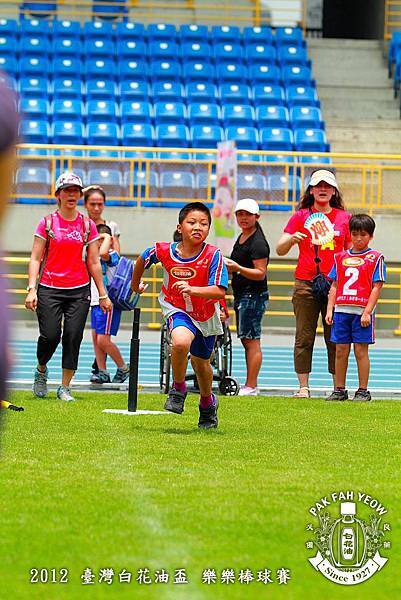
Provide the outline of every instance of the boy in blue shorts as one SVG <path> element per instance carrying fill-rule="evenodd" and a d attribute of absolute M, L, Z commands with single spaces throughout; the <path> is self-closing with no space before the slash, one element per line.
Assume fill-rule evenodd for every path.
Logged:
<path fill-rule="evenodd" d="M 159 242 L 144 251 L 136 260 L 131 286 L 133 291 L 141 293 L 141 278 L 145 269 L 160 262 L 164 269 L 164 278 L 159 300 L 164 318 L 171 333 L 172 350 L 171 359 L 174 382 L 165 404 L 165 409 L 176 414 L 183 413 L 185 399 L 187 395 L 185 377 L 188 361 L 188 352 L 198 381 L 200 392 L 198 427 L 202 429 L 216 428 L 218 424 L 217 410 L 218 402 L 212 391 L 213 372 L 210 362 L 210 357 L 213 351 L 216 336 L 223 333 L 219 312 L 219 301 L 223 299 L 228 285 L 228 275 L 221 252 L 218 248 L 205 243 L 211 224 L 211 215 L 207 206 L 200 202 L 193 202 L 184 206 L 179 213 L 177 231 L 182 237 L 181 241 L 170 243 Z"/>
<path fill-rule="evenodd" d="M 117 335 L 119 329 L 121 317 L 121 310 L 113 306 L 111 311 L 105 315 L 100 308 L 98 297 L 92 284 L 91 295 L 91 323 L 93 344 L 97 363 L 99 370 L 96 374 L 92 375 L 90 381 L 99 384 L 110 383 L 110 375 L 106 367 L 106 362 L 107 356 L 110 356 L 117 366 L 117 370 L 112 383 L 123 383 L 129 376 L 129 368 L 123 359 L 117 346 L 112 342 L 111 337 Z M 104 224 L 98 224 L 97 228 L 99 235 L 99 253 L 103 276 L 106 289 L 112 280 L 119 261 L 119 255 L 113 248 L 113 239 L 110 227 Z"/>
<path fill-rule="evenodd" d="M 359 387 L 354 396 L 353 401 L 371 401 L 371 395 L 368 389 L 370 365 L 368 350 L 369 344 L 374 344 L 375 338 L 374 329 L 375 309 L 383 284 L 386 280 L 386 267 L 383 255 L 379 252 L 370 248 L 375 228 L 375 222 L 368 214 L 358 214 L 350 218 L 349 225 L 352 245 L 350 249 L 336 254 L 334 265 L 328 277 L 333 280 L 329 295 L 326 319 L 327 324 L 332 325 L 331 341 L 336 343 L 335 382 L 335 389 L 326 399 L 330 401 L 342 401 L 348 399 L 348 393 L 345 387 L 347 369 L 351 343 L 354 343 L 354 352 L 358 369 Z"/>

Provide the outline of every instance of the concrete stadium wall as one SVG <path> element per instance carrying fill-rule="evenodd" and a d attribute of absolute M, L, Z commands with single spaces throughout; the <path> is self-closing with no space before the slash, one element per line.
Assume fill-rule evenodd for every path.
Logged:
<path fill-rule="evenodd" d="M 122 253 L 130 255 L 136 255 L 155 241 L 167 241 L 171 239 L 176 226 L 178 211 L 174 209 L 153 208 L 129 209 L 118 207 L 108 207 L 105 211 L 106 218 L 114 220 L 119 224 L 121 231 L 121 241 Z M 3 236 L 2 245 L 5 253 L 17 253 L 28 254 L 31 249 L 34 230 L 41 217 L 54 210 L 54 206 L 32 205 L 12 205 L 9 209 L 5 223 L 2 229 Z M 375 216 L 376 224 L 376 233 L 373 246 L 383 252 L 388 262 L 401 262 L 401 215 L 385 214 Z M 275 246 L 290 215 L 288 212 L 262 212 L 261 224 L 271 246 L 272 258 L 276 258 Z M 293 248 L 284 260 L 297 257 L 297 250 Z M 211 237 L 210 242 L 214 243 Z"/>

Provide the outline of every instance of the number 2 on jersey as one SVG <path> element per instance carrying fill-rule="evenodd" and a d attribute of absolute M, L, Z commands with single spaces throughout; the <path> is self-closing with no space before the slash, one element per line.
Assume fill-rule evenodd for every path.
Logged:
<path fill-rule="evenodd" d="M 343 291 L 344 295 L 356 296 L 358 292 L 359 291 L 355 288 L 351 288 L 350 286 L 356 282 L 359 276 L 359 270 L 354 267 L 350 267 L 345 270 L 345 278 L 349 278 L 344 285 Z"/>

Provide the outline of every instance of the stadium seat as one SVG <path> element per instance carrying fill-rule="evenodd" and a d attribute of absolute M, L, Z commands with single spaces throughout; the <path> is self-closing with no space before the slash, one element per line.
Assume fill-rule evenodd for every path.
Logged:
<path fill-rule="evenodd" d="M 271 105 L 263 105 L 257 107 L 256 112 L 256 121 L 258 124 L 259 128 L 266 127 L 282 127 L 286 128 L 290 127 L 290 118 L 289 113 L 287 108 L 283 106 Z"/>
<path fill-rule="evenodd" d="M 26 56 L 31 56 L 35 57 L 40 56 L 50 56 L 52 49 L 49 39 L 47 37 L 43 38 L 39 36 L 29 36 L 20 38 L 19 47 L 18 51 L 21 57 Z M 1 45 L 1 37 L 0 39 L 0 53 L 4 55 L 4 51 Z M 17 51 L 16 47 L 14 51 Z"/>
<path fill-rule="evenodd" d="M 151 125 L 142 123 L 126 123 L 122 125 L 122 144 L 125 146 L 151 146 L 155 145 L 155 136 L 153 128 Z"/>
<path fill-rule="evenodd" d="M 15 19 L 7 18 L 0 18 L 0 36 L 7 35 L 12 35 L 16 36 L 19 24 L 19 22 L 17 26 L 17 22 Z"/>
<path fill-rule="evenodd" d="M 242 149 L 247 149 L 254 150 L 258 149 L 259 139 L 259 135 L 258 131 L 255 127 L 233 126 L 228 126 L 225 131 L 225 136 L 228 141 L 235 140 L 237 148 Z"/>
<path fill-rule="evenodd" d="M 17 39 L 15 35 L 7 34 L 0 34 L 0 55 L 5 56 L 9 55 L 14 56 L 17 54 L 17 47 L 18 49 Z"/>
<path fill-rule="evenodd" d="M 213 82 L 215 76 L 215 72 L 214 68 L 210 63 L 203 61 L 188 61 L 183 64 L 183 77 L 184 81 L 189 83 L 194 82 Z"/>
<path fill-rule="evenodd" d="M 193 41 L 181 44 L 181 57 L 183 61 L 190 60 L 196 62 L 198 61 L 203 62 L 210 62 L 212 55 L 212 51 L 210 46 L 207 42 L 203 41 Z"/>
<path fill-rule="evenodd" d="M 216 125 L 212 126 L 208 125 L 196 125 L 190 127 L 190 135 L 193 147 L 198 148 L 206 148 L 211 149 L 216 147 L 218 142 L 224 141 L 224 131 L 221 127 Z"/>
<path fill-rule="evenodd" d="M 88 185 L 93 184 L 100 185 L 105 191 L 107 196 L 116 197 L 127 195 L 124 189 L 123 184 L 122 174 L 119 169 L 110 167 L 106 169 L 100 168 L 89 168 L 87 176 Z"/>
<path fill-rule="evenodd" d="M 213 44 L 220 43 L 239 43 L 241 39 L 241 36 L 239 27 L 222 25 L 223 26 L 213 26 L 211 29 L 211 40 Z"/>
<path fill-rule="evenodd" d="M 185 87 L 185 95 L 187 99 L 188 104 L 191 103 L 201 102 L 208 103 L 214 103 L 218 102 L 218 94 L 217 87 L 213 83 L 207 82 L 190 82 Z"/>
<path fill-rule="evenodd" d="M 30 36 L 35 37 L 49 38 L 52 32 L 52 24 L 50 21 L 46 21 L 42 19 L 34 19 L 30 18 L 28 19 L 20 19 L 19 24 L 19 33 L 21 37 Z"/>
<path fill-rule="evenodd" d="M 43 195 L 46 196 L 51 194 L 51 181 L 49 172 L 47 168 L 38 166 L 37 167 L 31 166 L 30 167 L 22 166 L 16 170 L 16 195 L 25 195 L 25 200 L 21 199 L 25 203 L 31 194 Z M 37 203 L 38 199 L 31 198 L 32 203 Z"/>
<path fill-rule="evenodd" d="M 247 69 L 243 64 L 230 63 L 224 64 L 218 64 L 216 67 L 216 77 L 220 84 L 232 82 L 237 83 L 246 83 L 248 74 Z"/>
<path fill-rule="evenodd" d="M 294 139 L 292 129 L 281 127 L 265 127 L 260 129 L 260 140 L 261 148 L 264 150 L 292 151 L 294 148 Z"/>
<path fill-rule="evenodd" d="M 180 26 L 179 34 L 182 41 L 182 44 L 186 43 L 199 42 L 207 42 L 209 37 L 208 27 L 205 25 L 188 24 L 184 24 Z"/>
<path fill-rule="evenodd" d="M 178 61 L 170 60 L 158 60 L 150 63 L 150 75 L 153 82 L 158 81 L 179 81 L 181 77 L 181 66 Z"/>
<path fill-rule="evenodd" d="M 139 59 L 138 61 L 134 60 L 125 59 L 118 62 L 118 70 L 120 79 L 120 83 L 127 80 L 134 81 L 147 81 L 148 75 L 148 71 L 147 64 Z"/>
<path fill-rule="evenodd" d="M 38 119 L 42 119 L 47 120 L 47 118 L 50 113 L 50 105 L 48 101 L 42 98 L 31 98 L 21 98 L 19 102 L 18 110 L 22 118 L 30 119 L 33 120 Z"/>
<path fill-rule="evenodd" d="M 48 57 L 43 56 L 33 57 L 26 57 L 28 56 L 19 58 L 18 69 L 20 78 L 21 77 L 37 76 L 38 77 L 42 76 L 46 77 L 50 74 L 51 65 Z M 0 66 L 8 73 L 10 73 L 10 68 L 5 65 Z"/>
<path fill-rule="evenodd" d="M 306 48 L 299 46 L 283 46 L 278 48 L 277 55 L 277 59 L 279 63 L 282 67 L 289 65 L 305 66 L 310 68 L 311 62 L 308 58 Z"/>
<path fill-rule="evenodd" d="M 174 171 L 170 172 L 162 172 L 160 176 L 160 194 L 163 201 L 161 205 L 166 207 L 177 208 L 184 206 L 186 202 L 166 202 L 167 198 L 173 200 L 177 198 L 188 201 L 192 200 L 195 194 L 195 178 L 193 174 L 187 171 Z"/>
<path fill-rule="evenodd" d="M 147 46 L 145 42 L 141 40 L 126 38 L 117 41 L 117 55 L 119 59 L 133 60 L 144 59 L 147 54 Z"/>
<path fill-rule="evenodd" d="M 94 79 L 89 79 L 86 83 L 86 96 L 87 100 L 115 100 L 118 95 L 118 89 L 117 84 L 113 81 L 108 79 L 102 80 Z"/>
<path fill-rule="evenodd" d="M 320 152 L 328 152 L 330 149 L 326 136 L 325 131 L 320 129 L 296 129 L 294 132 L 295 146 L 296 150 L 300 151 L 313 152 L 319 153 Z"/>
<path fill-rule="evenodd" d="M 261 64 L 256 64 L 254 65 L 250 65 L 248 71 L 249 75 L 249 79 L 254 86 L 261 84 L 265 85 L 268 84 L 280 85 L 281 81 L 281 71 L 279 67 L 275 65 Z"/>
<path fill-rule="evenodd" d="M 149 101 L 149 87 L 147 81 L 141 80 L 136 80 L 128 79 L 121 82 L 119 86 L 120 96 L 120 101 Z"/>
<path fill-rule="evenodd" d="M 303 86 L 291 85 L 287 87 L 286 92 L 287 103 L 289 108 L 296 106 L 313 106 L 320 107 L 320 103 L 318 99 L 317 93 L 315 88 L 310 86 Z"/>
<path fill-rule="evenodd" d="M 301 28 L 283 27 L 277 27 L 275 30 L 274 43 L 275 41 L 276 46 L 304 46 L 303 34 Z"/>
<path fill-rule="evenodd" d="M 151 41 L 148 46 L 148 53 L 150 61 L 157 60 L 177 61 L 179 58 L 179 49 L 178 45 L 174 42 L 169 41 L 165 40 L 159 40 L 157 41 Z"/>
<path fill-rule="evenodd" d="M 258 202 L 262 202 L 267 199 L 266 188 L 266 180 L 264 176 L 260 174 L 241 174 L 239 173 L 237 177 L 237 193 L 239 198 L 244 197 L 250 197 L 254 199 Z"/>
<path fill-rule="evenodd" d="M 259 154 L 253 154 L 246 152 L 237 152 L 237 160 L 240 164 L 240 162 L 258 163 L 260 162 L 260 158 Z"/>
<path fill-rule="evenodd" d="M 109 59 L 114 58 L 116 52 L 114 43 L 111 39 L 105 38 L 89 38 L 84 41 L 83 51 L 87 59 Z"/>
<path fill-rule="evenodd" d="M 157 145 L 164 147 L 189 147 L 189 133 L 188 129 L 185 125 L 179 124 L 178 125 L 172 124 L 160 124 L 155 127 Z"/>
<path fill-rule="evenodd" d="M 292 85 L 300 85 L 315 86 L 315 83 L 312 77 L 311 69 L 305 66 L 299 65 L 285 65 L 282 70 L 282 78 L 285 86 Z"/>
<path fill-rule="evenodd" d="M 145 101 L 138 102 L 138 101 L 127 100 L 120 103 L 121 122 L 122 124 L 127 123 L 146 123 L 150 124 L 153 116 L 152 106 L 149 102 Z"/>
<path fill-rule="evenodd" d="M 86 65 L 85 69 L 86 75 L 86 79 L 98 79 L 102 80 L 109 79 L 116 80 L 117 76 L 117 70 L 115 61 L 109 58 L 101 58 L 95 59 L 91 58 L 86 61 Z M 120 68 L 121 68 L 121 63 L 119 64 Z"/>
<path fill-rule="evenodd" d="M 158 160 L 159 172 L 168 171 L 191 171 L 191 173 L 193 169 L 192 160 L 192 155 L 187 152 L 170 151 L 166 152 L 162 152 L 158 153 Z"/>
<path fill-rule="evenodd" d="M 87 143 L 90 145 L 101 145 L 114 146 L 119 143 L 120 137 L 119 127 L 116 123 L 102 122 L 94 122 L 90 121 L 87 126 Z"/>
<path fill-rule="evenodd" d="M 98 20 L 93 20 L 89 21 L 86 21 L 83 26 L 83 39 L 104 39 L 111 40 L 114 36 L 114 32 L 112 23 Z"/>
<path fill-rule="evenodd" d="M 211 208 L 214 200 L 217 177 L 217 173 L 209 173 L 205 170 L 204 170 L 196 175 L 196 180 L 197 198 L 203 201 Z"/>
<path fill-rule="evenodd" d="M 228 63 L 230 64 L 241 63 L 243 59 L 242 47 L 239 42 L 237 43 L 231 43 L 226 42 L 222 43 L 218 43 L 214 45 L 213 50 L 214 59 L 216 64 L 217 65 L 221 63 Z"/>
<path fill-rule="evenodd" d="M 116 102 L 112 100 L 91 100 L 87 102 L 86 109 L 88 123 L 117 123 L 119 116 L 119 108 Z"/>
<path fill-rule="evenodd" d="M 251 91 L 248 85 L 239 83 L 224 83 L 219 86 L 219 94 L 220 100 L 222 105 L 229 104 L 249 104 L 251 100 Z"/>
<path fill-rule="evenodd" d="M 267 26 L 260 27 L 243 27 L 243 41 L 245 48 L 250 44 L 260 44 L 258 43 L 273 45 L 273 37 L 272 28 Z"/>
<path fill-rule="evenodd" d="M 53 120 L 64 121 L 77 121 L 82 122 L 84 118 L 85 112 L 84 106 L 82 100 L 72 99 L 55 99 L 52 104 L 52 112 L 51 112 Z"/>
<path fill-rule="evenodd" d="M 41 143 L 46 144 L 49 142 L 50 128 L 49 124 L 47 120 L 41 119 L 37 119 L 33 120 L 29 119 L 23 120 L 20 121 L 19 128 L 19 134 L 22 140 L 22 143 Z"/>
<path fill-rule="evenodd" d="M 47 78 L 38 76 L 39 77 L 21 77 L 19 81 L 18 88 L 19 93 L 22 98 L 31 97 L 47 100 L 49 93 L 49 83 Z"/>
<path fill-rule="evenodd" d="M 17 59 L 12 56 L 0 56 L 0 70 L 7 74 L 10 77 L 16 78 L 19 73 L 20 75 L 20 71 Z M 25 76 L 25 73 L 22 73 L 22 76 Z M 35 71 L 35 75 L 37 74 Z"/>
<path fill-rule="evenodd" d="M 57 5 L 52 3 L 32 2 L 25 2 L 19 5 L 20 13 L 24 15 L 28 15 L 28 14 L 36 19 L 36 17 L 40 17 L 40 20 L 44 19 L 55 13 L 57 10 Z"/>
<path fill-rule="evenodd" d="M 325 156 L 317 154 L 316 155 L 306 156 L 300 156 L 298 159 L 300 163 L 311 165 L 315 165 L 315 171 L 317 168 L 321 168 L 321 165 L 328 165 L 332 164 L 332 160 L 330 156 Z"/>
<path fill-rule="evenodd" d="M 221 118 L 220 108 L 217 104 L 211 103 L 189 103 L 188 106 L 188 118 L 191 125 L 219 125 Z"/>
<path fill-rule="evenodd" d="M 93 15 L 103 20 L 113 20 L 119 18 L 125 18 L 128 13 L 128 8 L 126 5 L 126 0 L 95 0 L 92 5 L 92 9 Z"/>
<path fill-rule="evenodd" d="M 269 65 L 267 64 L 275 65 L 277 60 L 277 56 L 275 47 L 267 44 L 257 43 L 259 44 L 251 44 L 245 47 L 245 59 L 249 66 L 250 65 L 258 64 Z"/>
<path fill-rule="evenodd" d="M 83 123 L 77 120 L 70 120 L 72 121 L 60 120 L 53 120 L 51 130 L 52 142 L 55 144 L 83 144 L 85 137 L 85 129 Z"/>
<path fill-rule="evenodd" d="M 184 97 L 184 89 L 182 84 L 176 82 L 170 81 L 157 81 L 152 84 L 151 89 L 152 98 L 154 103 L 159 102 L 181 102 Z"/>
<path fill-rule="evenodd" d="M 56 19 L 52 21 L 53 39 L 56 39 L 66 37 L 73 39 L 79 40 L 81 36 L 81 26 L 80 22 L 67 20 L 66 19 L 60 20 Z"/>
<path fill-rule="evenodd" d="M 70 57 L 81 56 L 83 52 L 83 47 L 81 41 L 73 38 L 57 38 L 52 41 L 51 52 L 53 57 Z"/>
<path fill-rule="evenodd" d="M 159 41 L 164 40 L 171 41 L 175 41 L 177 33 L 175 25 L 171 24 L 160 23 L 158 24 L 149 24 L 147 27 L 147 36 L 150 41 L 157 40 Z"/>
<path fill-rule="evenodd" d="M 164 124 L 173 124 L 171 125 L 180 124 L 185 124 L 186 118 L 186 109 L 185 105 L 181 102 L 157 102 L 153 104 L 155 124 L 157 125 Z"/>
<path fill-rule="evenodd" d="M 324 129 L 324 123 L 322 119 L 322 115 L 320 109 L 316 107 L 310 106 L 296 106 L 290 109 L 290 116 L 291 124 L 293 129 L 304 128 L 309 128 Z"/>
<path fill-rule="evenodd" d="M 267 179 L 268 200 L 275 202 L 276 204 L 269 205 L 269 210 L 292 210 L 294 203 L 298 202 L 301 191 L 301 181 L 299 177 L 288 177 L 281 175 L 270 175 Z"/>
<path fill-rule="evenodd" d="M 141 170 L 136 168 L 131 172 L 128 171 L 123 173 L 123 184 L 129 196 L 133 198 L 140 206 L 147 207 L 151 207 L 160 206 L 158 199 L 159 193 L 159 183 L 158 174 L 153 169 Z"/>
<path fill-rule="evenodd" d="M 83 67 L 80 58 L 72 57 L 57 57 L 53 59 L 51 69 L 53 78 L 63 77 L 61 78 L 82 78 L 83 72 Z M 43 69 L 42 75 L 45 71 Z"/>
<path fill-rule="evenodd" d="M 249 105 L 239 105 L 229 104 L 227 105 L 223 105 L 222 112 L 222 117 L 225 127 L 228 127 L 232 125 L 236 126 L 240 126 L 253 127 L 255 122 L 255 113 L 253 108 Z"/>
<path fill-rule="evenodd" d="M 77 78 L 61 77 L 57 77 L 53 79 L 52 90 L 54 100 L 59 99 L 73 99 L 82 100 L 84 92 L 83 84 L 82 80 Z"/>

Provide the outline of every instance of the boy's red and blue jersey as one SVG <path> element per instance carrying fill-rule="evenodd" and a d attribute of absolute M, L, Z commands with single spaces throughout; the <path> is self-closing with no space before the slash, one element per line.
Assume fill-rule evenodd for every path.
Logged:
<path fill-rule="evenodd" d="M 145 250 L 141 255 L 144 261 L 145 269 L 160 262 L 164 269 L 163 285 L 159 297 L 164 319 L 179 311 L 185 312 L 191 319 L 204 336 L 221 335 L 222 329 L 219 313 L 219 301 L 215 299 L 208 299 L 179 294 L 173 285 L 179 281 L 188 281 L 191 286 L 202 287 L 217 285 L 228 289 L 228 273 L 220 249 L 209 244 L 204 244 L 201 250 L 196 256 L 189 258 L 181 258 L 176 251 L 177 243 L 170 243 L 160 242 Z"/>
<path fill-rule="evenodd" d="M 337 294 L 335 303 L 337 311 L 351 307 L 365 307 L 368 303 L 371 291 L 375 282 L 385 282 L 386 278 L 386 267 L 383 255 L 379 252 L 369 248 L 362 253 L 355 253 L 349 250 L 338 253 L 334 256 L 335 263 L 329 275 L 330 278 L 337 281 Z"/>

